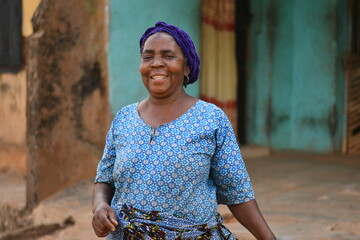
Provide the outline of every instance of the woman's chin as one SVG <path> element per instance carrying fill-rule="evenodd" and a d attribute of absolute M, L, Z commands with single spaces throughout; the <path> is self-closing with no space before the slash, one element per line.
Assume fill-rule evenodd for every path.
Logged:
<path fill-rule="evenodd" d="M 151 85 L 148 90 L 150 94 L 151 93 L 158 94 L 163 94 L 167 92 L 168 88 L 163 84 L 158 84 L 154 85 Z"/>
<path fill-rule="evenodd" d="M 166 95 L 167 95 L 166 91 L 163 89 L 151 89 L 153 90 L 149 91 L 149 94 L 154 97 L 159 98 L 161 98 L 165 96 Z"/>

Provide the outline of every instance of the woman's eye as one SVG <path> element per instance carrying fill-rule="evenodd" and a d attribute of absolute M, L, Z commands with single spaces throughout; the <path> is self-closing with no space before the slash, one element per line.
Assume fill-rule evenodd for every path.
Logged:
<path fill-rule="evenodd" d="M 144 60 L 150 60 L 151 58 L 151 56 L 147 55 L 143 55 L 142 58 Z"/>
<path fill-rule="evenodd" d="M 175 57 L 172 55 L 165 55 L 164 57 L 167 59 L 173 59 Z"/>

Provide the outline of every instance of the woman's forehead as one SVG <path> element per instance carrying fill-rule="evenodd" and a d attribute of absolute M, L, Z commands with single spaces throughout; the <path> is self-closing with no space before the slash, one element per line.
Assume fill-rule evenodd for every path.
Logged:
<path fill-rule="evenodd" d="M 175 40 L 170 34 L 162 32 L 158 32 L 152 35 L 147 38 L 144 44 L 143 50 L 154 47 L 153 45 L 159 44 L 159 45 L 167 48 L 171 47 L 181 50 L 181 49 Z"/>

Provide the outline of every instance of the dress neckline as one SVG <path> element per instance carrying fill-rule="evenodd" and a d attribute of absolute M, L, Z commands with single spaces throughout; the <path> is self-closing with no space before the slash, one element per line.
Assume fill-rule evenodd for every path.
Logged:
<path fill-rule="evenodd" d="M 169 122 L 162 124 L 159 125 L 154 128 L 153 126 L 149 124 L 145 121 L 142 118 L 139 111 L 138 107 L 141 101 L 135 104 L 136 111 L 138 119 L 144 124 L 152 128 L 153 129 L 157 129 L 161 126 L 165 126 L 173 123 L 177 121 L 182 118 L 186 115 L 193 109 L 194 109 L 201 100 L 199 98 L 194 104 L 189 107 L 185 112 L 175 119 Z"/>

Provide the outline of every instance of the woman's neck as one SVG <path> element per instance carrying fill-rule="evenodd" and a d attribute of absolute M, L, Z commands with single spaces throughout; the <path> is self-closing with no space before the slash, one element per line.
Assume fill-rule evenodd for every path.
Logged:
<path fill-rule="evenodd" d="M 197 99 L 188 95 L 184 91 L 181 96 L 163 99 L 154 98 L 150 96 L 143 101 L 139 103 L 138 108 L 139 113 L 142 119 L 149 124 L 155 128 L 160 125 L 170 122 L 176 119 L 187 111 L 192 105 L 196 103 Z"/>
<path fill-rule="evenodd" d="M 150 107 L 167 107 L 178 106 L 187 101 L 185 100 L 191 97 L 183 90 L 166 98 L 158 98 L 154 96 L 149 95 L 149 96 L 145 101 L 149 108 Z"/>

